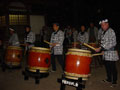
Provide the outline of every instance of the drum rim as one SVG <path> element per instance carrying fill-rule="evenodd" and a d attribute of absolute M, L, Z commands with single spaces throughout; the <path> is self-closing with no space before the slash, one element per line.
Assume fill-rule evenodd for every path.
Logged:
<path fill-rule="evenodd" d="M 22 48 L 18 46 L 8 46 L 7 49 L 17 49 L 22 50 Z"/>
<path fill-rule="evenodd" d="M 86 53 L 91 53 L 91 51 L 87 50 L 78 49 L 72 48 L 68 49 L 68 52 L 71 51 L 75 52 L 73 51 L 77 52 L 75 51 Z"/>
<path fill-rule="evenodd" d="M 32 47 L 31 50 L 35 50 L 33 49 L 38 50 L 46 50 L 50 51 L 50 49 L 49 48 L 37 47 Z"/>

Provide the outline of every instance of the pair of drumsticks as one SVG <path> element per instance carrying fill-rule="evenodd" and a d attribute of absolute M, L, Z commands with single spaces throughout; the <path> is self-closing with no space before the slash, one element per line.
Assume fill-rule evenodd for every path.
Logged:
<path fill-rule="evenodd" d="M 82 43 L 83 45 L 90 48 L 95 51 L 97 49 L 91 46 L 86 43 Z M 44 40 L 44 42 L 50 45 L 53 43 L 47 42 L 49 41 Z"/>
<path fill-rule="evenodd" d="M 81 44 L 87 47 L 88 47 L 93 50 L 96 51 L 96 48 L 95 48 L 91 46 L 86 43 L 81 43 L 80 41 Z M 93 56 L 104 55 L 102 54 L 104 53 L 100 53 L 96 54 L 91 55 Z M 44 40 L 44 42 L 50 45 L 53 43 L 47 42 L 49 41 Z"/>

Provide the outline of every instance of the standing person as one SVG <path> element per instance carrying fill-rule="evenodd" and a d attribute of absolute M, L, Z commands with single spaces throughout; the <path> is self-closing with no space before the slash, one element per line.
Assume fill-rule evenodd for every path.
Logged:
<path fill-rule="evenodd" d="M 70 26 L 66 26 L 68 27 L 65 29 L 65 38 L 69 39 L 68 40 L 68 44 L 70 45 L 71 43 L 71 39 L 72 31 Z"/>
<path fill-rule="evenodd" d="M 26 50 L 28 50 L 32 47 L 34 46 L 35 40 L 35 34 L 31 31 L 31 27 L 30 26 L 26 26 L 25 33 L 25 35 L 24 42 L 26 46 Z"/>
<path fill-rule="evenodd" d="M 78 31 L 74 28 L 72 28 L 72 33 L 71 37 L 73 42 L 76 42 L 77 41 Z"/>
<path fill-rule="evenodd" d="M 91 21 L 90 26 L 88 29 L 89 41 L 89 43 L 96 43 L 97 42 L 98 34 L 98 28 L 94 26 L 94 22 L 93 24 Z"/>
<path fill-rule="evenodd" d="M 108 19 L 107 19 L 100 21 L 100 23 L 102 31 L 101 38 L 101 42 L 100 47 L 96 49 L 96 52 L 103 51 L 103 57 L 106 71 L 107 75 L 107 78 L 104 80 L 102 81 L 112 83 L 112 86 L 115 86 L 117 83 L 117 73 L 116 64 L 116 60 L 117 62 L 119 58 L 118 55 L 117 51 L 115 49 L 117 43 L 116 40 L 116 36 L 114 30 L 111 28 L 110 27 L 108 21 Z"/>
<path fill-rule="evenodd" d="M 17 33 L 15 33 L 15 30 L 11 28 L 9 28 L 10 32 L 10 36 L 11 34 L 8 44 L 9 42 L 9 46 L 19 46 L 20 45 Z"/>
<path fill-rule="evenodd" d="M 50 43 L 52 44 L 50 45 L 51 51 L 51 60 L 52 68 L 52 72 L 55 72 L 56 70 L 56 65 L 55 58 L 57 58 L 57 59 L 63 70 L 64 70 L 64 66 L 63 53 L 63 47 L 64 35 L 63 30 L 62 32 L 59 28 L 59 24 L 58 23 L 54 23 L 53 26 L 54 32 L 52 33 Z"/>
<path fill-rule="evenodd" d="M 74 28 L 72 28 L 72 33 L 71 38 L 72 44 L 72 48 L 78 48 L 77 41 L 78 31 Z"/>
<path fill-rule="evenodd" d="M 102 32 L 103 31 L 101 27 L 98 32 L 98 40 L 97 38 L 98 42 L 98 46 L 100 44 Z"/>
<path fill-rule="evenodd" d="M 42 47 L 47 47 L 48 49 L 49 45 L 45 43 L 44 44 L 44 39 L 46 41 L 50 41 L 50 36 L 51 38 L 52 31 L 49 27 L 45 26 L 43 26 L 42 30 L 40 32 L 40 42 Z"/>
<path fill-rule="evenodd" d="M 88 43 L 88 32 L 87 34 L 86 29 L 84 25 L 82 25 L 80 29 L 80 31 L 77 38 L 80 43 L 84 43 Z M 81 45 L 81 49 L 88 49 L 84 46 L 82 46 L 82 44 L 79 45 Z"/>

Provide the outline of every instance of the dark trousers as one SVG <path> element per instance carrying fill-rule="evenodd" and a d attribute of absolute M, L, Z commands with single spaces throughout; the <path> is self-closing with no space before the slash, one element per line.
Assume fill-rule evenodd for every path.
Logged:
<path fill-rule="evenodd" d="M 55 71 L 56 71 L 56 63 L 55 59 L 57 58 L 58 61 L 61 66 L 63 71 L 64 71 L 64 62 L 63 55 L 53 55 L 52 53 L 51 58 L 52 70 Z"/>
<path fill-rule="evenodd" d="M 106 71 L 107 75 L 107 80 L 111 82 L 116 83 L 117 81 L 117 74 L 116 61 L 104 61 Z"/>
<path fill-rule="evenodd" d="M 4 52 L 1 53 L 0 51 L 0 61 L 2 69 L 3 70 L 5 70 L 5 66 L 4 57 Z"/>

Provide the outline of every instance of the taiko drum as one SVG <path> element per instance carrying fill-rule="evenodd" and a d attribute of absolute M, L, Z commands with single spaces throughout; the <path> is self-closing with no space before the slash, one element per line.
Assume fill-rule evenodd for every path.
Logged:
<path fill-rule="evenodd" d="M 14 66 L 20 66 L 22 58 L 22 48 L 21 47 L 13 46 L 9 46 L 6 51 L 5 58 L 5 62 L 7 65 Z"/>
<path fill-rule="evenodd" d="M 50 65 L 50 49 L 46 48 L 36 47 L 32 47 L 29 52 L 28 61 L 28 65 L 29 71 L 34 72 L 36 72 L 38 69 L 40 73 L 47 73 L 49 69 Z"/>
<path fill-rule="evenodd" d="M 66 78 L 75 79 L 82 78 L 82 80 L 87 80 L 90 75 L 90 70 L 91 56 L 91 52 L 87 50 L 75 49 L 69 49 L 67 55 L 66 54 L 65 69 L 65 76 Z"/>

